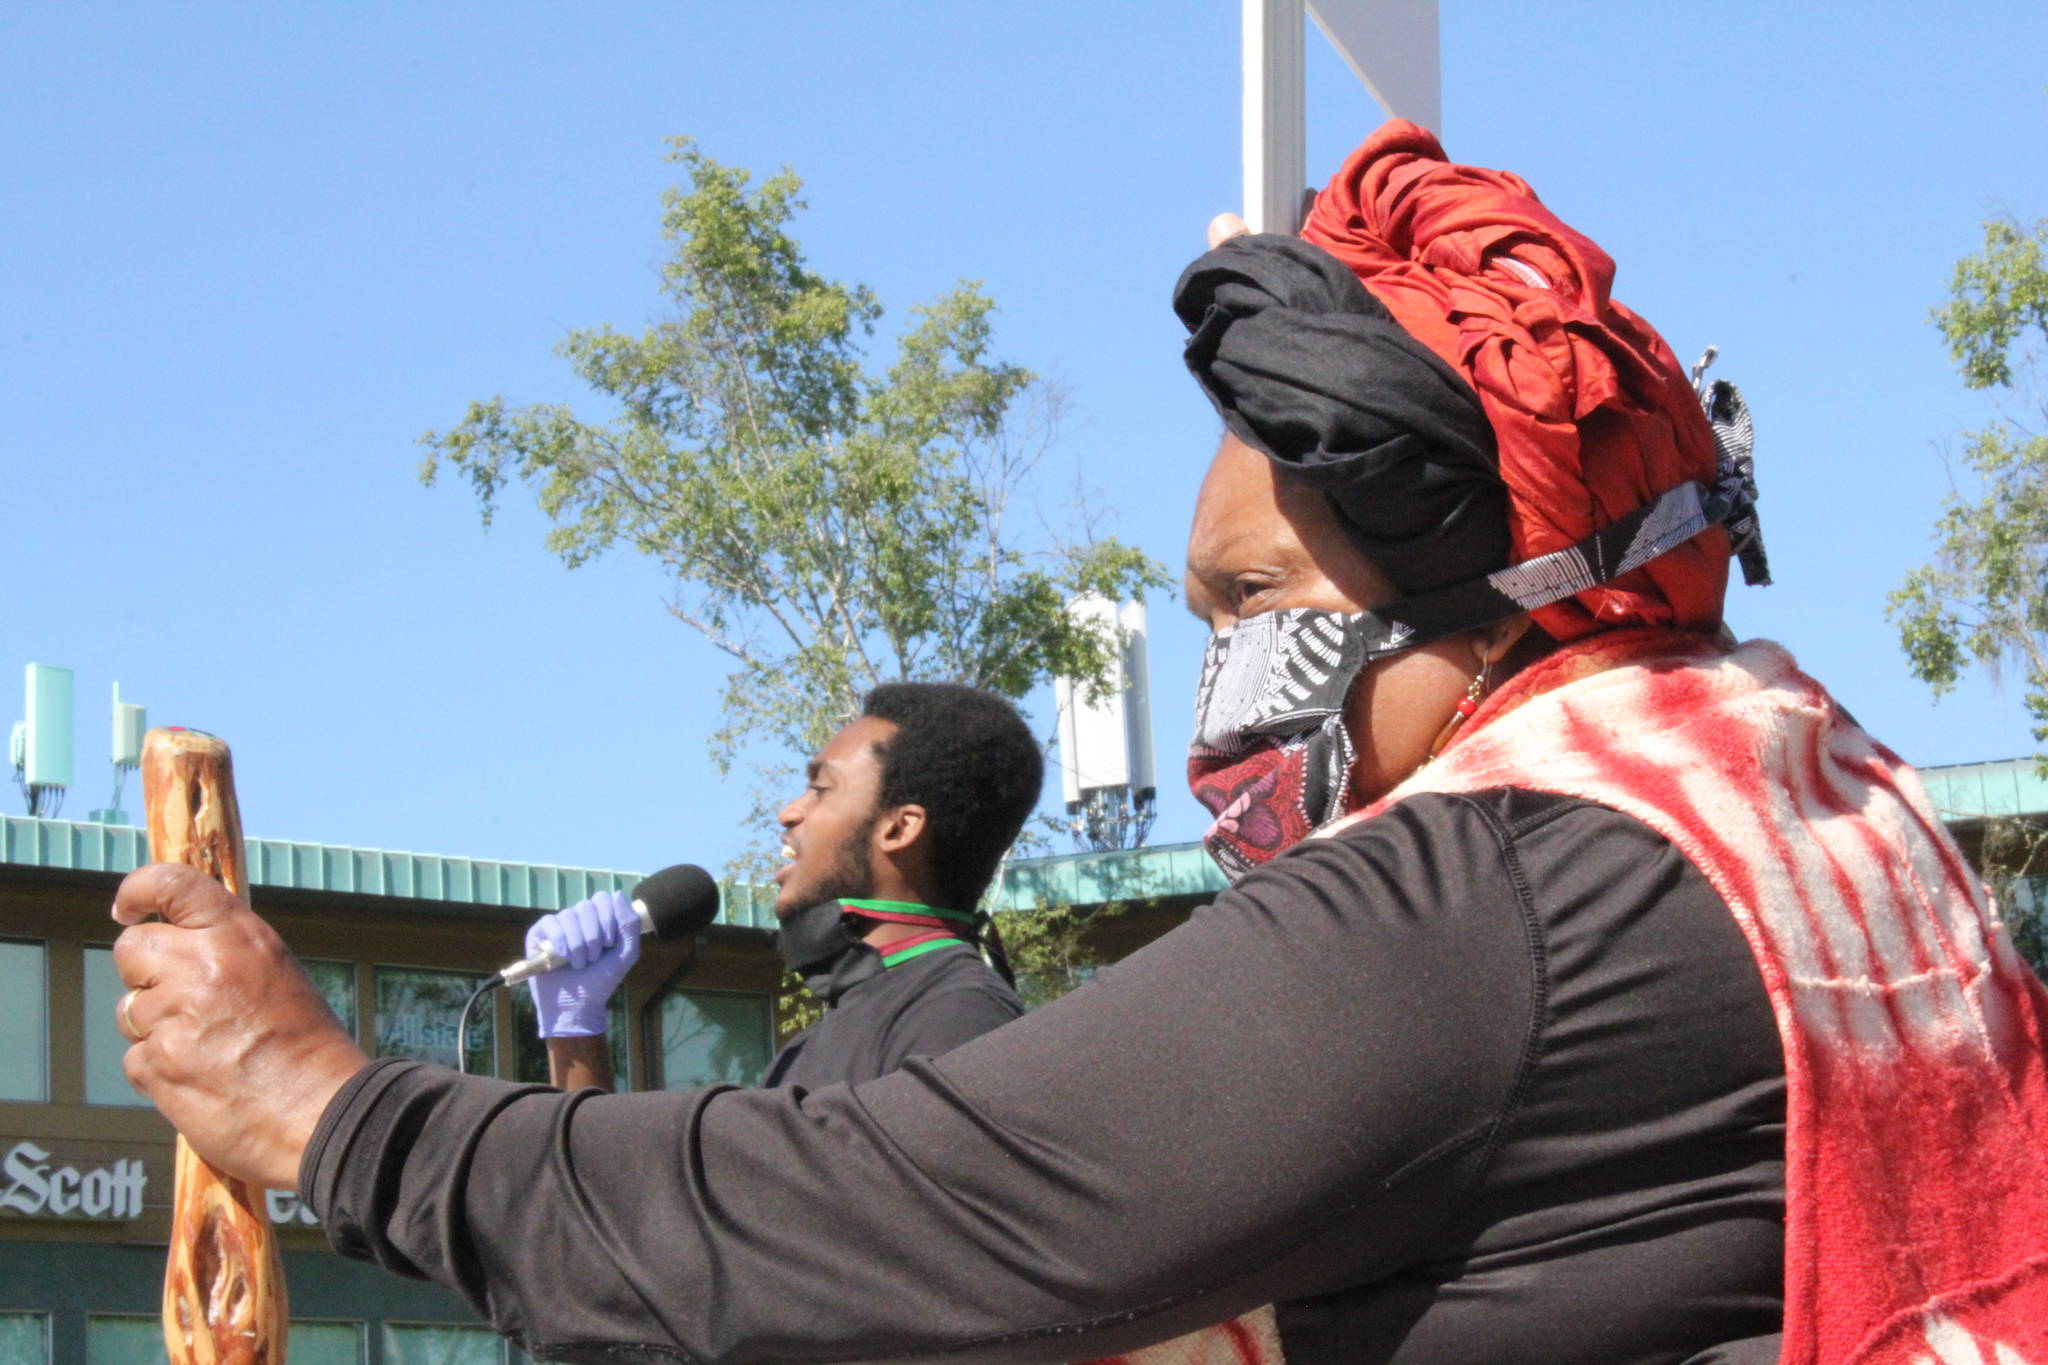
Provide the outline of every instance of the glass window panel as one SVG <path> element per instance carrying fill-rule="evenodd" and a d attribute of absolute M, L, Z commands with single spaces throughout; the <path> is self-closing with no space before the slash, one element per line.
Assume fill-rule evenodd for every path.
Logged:
<path fill-rule="evenodd" d="M 354 1038 L 357 1033 L 355 966 L 349 962 L 302 960 L 301 965 L 312 981 L 321 991 L 328 1005 L 347 1032 Z"/>
<path fill-rule="evenodd" d="M 385 1323 L 382 1334 L 384 1365 L 503 1365 L 505 1358 L 503 1344 L 494 1332 L 485 1327 L 447 1324 L 405 1324 Z"/>
<path fill-rule="evenodd" d="M 712 1083 L 726 1083 L 749 1086 L 758 1084 L 773 1054 L 769 1002 L 765 996 L 675 990 L 662 997 L 660 1012 L 662 1075 L 663 1087 L 673 1089 Z"/>
<path fill-rule="evenodd" d="M 121 1063 L 130 1043 L 119 1031 L 114 1011 L 126 989 L 114 965 L 110 946 L 86 945 L 84 952 L 84 994 L 85 1097 L 88 1104 L 145 1106 L 149 1102 L 130 1086 Z"/>
<path fill-rule="evenodd" d="M 47 1314 L 18 1313 L 0 1313 L 0 1365 L 47 1365 L 49 1358 Z"/>
<path fill-rule="evenodd" d="M 311 1321 L 292 1320 L 289 1325 L 288 1350 L 290 1365 L 362 1365 L 365 1355 L 365 1337 L 362 1324 L 353 1322 Z"/>
<path fill-rule="evenodd" d="M 94 1315 L 87 1319 L 87 1365 L 156 1365 L 167 1360 L 161 1318 L 154 1316 Z M 364 1336 L 361 1324 L 342 1322 L 307 1322 L 294 1320 L 288 1327 L 288 1350 L 292 1365 L 363 1365 Z M 4 1317 L 0 1317 L 0 1364 L 13 1365 L 21 1358 L 7 1352 Z M 450 1357 L 454 1360 L 466 1360 L 470 1357 Z"/>
<path fill-rule="evenodd" d="M 0 941 L 0 1100 L 40 1102 L 47 1099 L 47 991 L 46 950 L 41 943 Z"/>
<path fill-rule="evenodd" d="M 459 1019 L 465 1002 L 484 979 L 484 974 L 380 966 L 375 970 L 376 1055 L 405 1057 L 455 1067 Z M 493 1011 L 486 999 L 472 1013 L 468 1041 L 467 1070 L 473 1074 L 493 1074 Z"/>
<path fill-rule="evenodd" d="M 545 1041 L 538 1036 L 538 1020 L 530 989 L 524 984 L 512 988 L 514 1078 L 521 1081 L 547 1083 L 549 1072 Z M 607 1005 L 607 1041 L 616 1092 L 623 1093 L 631 1089 L 628 1059 L 628 1024 L 623 992 L 615 992 Z"/>
<path fill-rule="evenodd" d="M 87 1318 L 86 1345 L 86 1365 L 167 1365 L 168 1358 L 165 1346 L 162 1320 L 156 1316 L 94 1315 Z"/>

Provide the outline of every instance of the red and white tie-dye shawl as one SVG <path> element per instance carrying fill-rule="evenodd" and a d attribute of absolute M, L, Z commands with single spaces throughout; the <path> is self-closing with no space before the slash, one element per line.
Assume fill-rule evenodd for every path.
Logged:
<path fill-rule="evenodd" d="M 1688 856 L 1725 900 L 1753 951 L 1778 1021 L 1787 1066 L 1787 1183 L 1784 1365 L 2048 1365 L 2048 994 L 2016 955 L 1996 909 L 1936 816 L 1914 772 L 1865 733 L 1778 646 L 1758 641 L 1727 652 L 1695 633 L 1637 629 L 1579 641 L 1514 678 L 1484 704 L 1454 746 L 1375 805 L 1319 832 L 1327 837 L 1415 793 L 1514 787 L 1580 797 L 1642 819 Z M 1270 1309 L 1120 1359 L 1139 1365 L 1256 1365 L 1281 1359 Z"/>
<path fill-rule="evenodd" d="M 1751 947 L 1774 1007 L 1788 1068 L 1785 1365 L 2048 1364 L 2048 994 L 2016 954 L 1995 907 L 1934 812 L 1913 770 L 1860 729 L 1778 646 L 1758 641 L 1727 652 L 1694 633 L 1632 629 L 1569 646 L 1511 680 L 1483 706 L 1455 745 L 1354 821 L 1416 793 L 1516 787 L 1584 798 L 1643 820 L 1687 855 L 1725 900 Z"/>

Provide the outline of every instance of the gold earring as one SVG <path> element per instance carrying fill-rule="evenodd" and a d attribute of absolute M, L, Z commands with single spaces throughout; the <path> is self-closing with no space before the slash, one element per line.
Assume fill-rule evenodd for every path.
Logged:
<path fill-rule="evenodd" d="M 1475 713 L 1489 688 L 1491 661 L 1485 660 L 1468 687 L 1466 694 L 1458 700 L 1452 714 L 1435 739 L 1428 753 L 1428 759 L 1433 760 L 1447 744 L 1460 727 Z"/>

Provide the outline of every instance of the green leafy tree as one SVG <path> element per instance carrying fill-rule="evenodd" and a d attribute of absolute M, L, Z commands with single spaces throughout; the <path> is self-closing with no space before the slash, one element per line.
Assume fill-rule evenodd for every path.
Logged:
<path fill-rule="evenodd" d="M 1090 925 L 1121 915 L 1129 907 L 1120 900 L 1085 909 L 1066 904 L 1045 904 L 1003 915 L 997 924 L 1016 973 L 1018 993 L 1028 1008 L 1035 1008 L 1061 996 L 1090 978 L 1101 962 L 1084 937 Z"/>
<path fill-rule="evenodd" d="M 1911 669 L 1940 696 L 1955 685 L 1963 669 L 1973 662 L 2000 674 L 2018 672 L 2036 740 L 2048 744 L 2048 434 L 2044 434 L 2042 343 L 2048 340 L 2048 220 L 2028 225 L 2003 218 L 1985 223 L 1984 249 L 1957 264 L 1948 301 L 1932 312 L 1968 387 L 1999 392 L 2004 415 L 1990 426 L 1967 435 L 1962 458 L 1972 487 L 1950 494 L 1937 525 L 1935 562 L 1915 570 L 1888 603 Z M 2048 752 L 2036 756 L 2048 775 Z"/>
<path fill-rule="evenodd" d="M 758 744 L 787 757 L 811 752 L 854 713 L 862 691 L 892 677 L 961 680 L 1015 699 L 1054 675 L 1103 680 L 1119 642 L 1066 615 L 1066 600 L 1085 591 L 1124 599 L 1166 582 L 1161 565 L 1111 537 L 1064 541 L 1026 526 L 1019 498 L 1055 430 L 1058 402 L 1029 371 L 990 356 L 992 301 L 970 282 L 914 307 L 885 370 L 870 367 L 865 347 L 884 311 L 871 289 L 815 274 L 790 230 L 801 182 L 788 169 L 760 183 L 676 138 L 670 155 L 688 181 L 665 194 L 662 233 L 671 250 L 659 273 L 666 317 L 634 335 L 607 326 L 570 332 L 557 348 L 607 412 L 593 419 L 560 404 L 510 405 L 502 396 L 471 404 L 459 425 L 423 436 L 425 484 L 452 468 L 470 481 L 487 524 L 508 482 L 525 484 L 554 525 L 547 544 L 571 568 L 621 544 L 657 561 L 672 579 L 672 613 L 732 659 L 712 754 L 721 772 Z"/>
<path fill-rule="evenodd" d="M 2048 822 L 2033 817 L 1995 817 L 1987 821 L 1982 833 L 1979 859 L 1988 885 L 2011 932 L 2015 948 L 2044 978 L 2048 980 Z"/>
<path fill-rule="evenodd" d="M 571 569 L 621 545 L 657 561 L 672 583 L 671 612 L 732 660 L 709 752 L 722 775 L 742 760 L 757 774 L 751 821 L 764 829 L 799 759 L 857 713 L 860 694 L 890 678 L 961 681 L 1016 699 L 1057 674 L 1104 686 L 1121 641 L 1065 610 L 1083 592 L 1122 601 L 1168 581 L 1159 563 L 1111 537 L 1062 538 L 1029 515 L 1030 476 L 1057 431 L 1058 397 L 1026 370 L 991 356 L 993 302 L 970 282 L 912 307 L 885 367 L 871 364 L 867 348 L 884 311 L 872 289 L 816 274 L 789 228 L 802 204 L 799 179 L 788 170 L 759 182 L 676 138 L 670 155 L 686 181 L 664 194 L 660 320 L 631 335 L 608 326 L 571 331 L 556 349 L 598 400 L 596 416 L 553 402 L 516 406 L 500 396 L 471 404 L 458 425 L 422 436 L 424 484 L 456 472 L 474 489 L 486 527 L 509 483 L 526 487 L 553 524 L 547 544 Z"/>

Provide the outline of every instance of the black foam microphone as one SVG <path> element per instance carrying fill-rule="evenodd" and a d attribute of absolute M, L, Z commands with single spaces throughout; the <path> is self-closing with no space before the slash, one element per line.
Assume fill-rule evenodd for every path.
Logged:
<path fill-rule="evenodd" d="M 720 904 L 720 891 L 714 879 L 700 866 L 684 864 L 668 867 L 641 880 L 629 894 L 644 935 L 663 942 L 691 936 L 707 928 L 716 918 Z M 533 976 L 568 965 L 568 960 L 545 950 L 506 967 L 489 979 L 482 989 L 519 983 Z"/>

